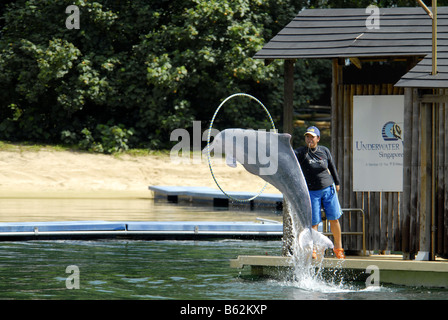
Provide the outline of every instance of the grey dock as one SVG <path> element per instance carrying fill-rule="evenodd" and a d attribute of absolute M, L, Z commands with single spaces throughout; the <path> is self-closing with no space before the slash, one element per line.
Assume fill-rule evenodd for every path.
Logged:
<path fill-rule="evenodd" d="M 282 210 L 283 206 L 283 194 L 273 194 L 263 193 L 249 202 L 234 202 L 225 195 L 224 193 L 217 189 L 206 187 L 173 186 L 172 186 L 150 186 L 147 188 L 154 193 L 154 200 L 165 200 L 169 202 L 177 203 L 188 202 L 186 203 L 209 205 L 219 207 L 237 207 L 246 206 L 251 209 L 267 209 Z M 236 199 L 249 199 L 257 194 L 256 193 L 235 191 L 233 192 L 226 192 L 232 197 Z"/>

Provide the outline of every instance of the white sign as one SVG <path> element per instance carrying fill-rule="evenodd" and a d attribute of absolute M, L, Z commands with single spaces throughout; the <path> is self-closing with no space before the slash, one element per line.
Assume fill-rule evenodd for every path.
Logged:
<path fill-rule="evenodd" d="M 403 178 L 403 140 L 404 96 L 390 95 L 383 96 L 353 96 L 353 191 L 372 191 L 401 192 L 403 188 L 402 182 Z"/>

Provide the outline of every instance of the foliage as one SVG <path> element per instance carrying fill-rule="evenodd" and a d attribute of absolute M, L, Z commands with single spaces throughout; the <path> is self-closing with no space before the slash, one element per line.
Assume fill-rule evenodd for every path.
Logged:
<path fill-rule="evenodd" d="M 67 2 L 62 0 L 17 0 L 6 7 L 0 43 L 0 138 L 11 140 L 29 140 L 58 143 L 62 141 L 103 152 L 126 149 L 128 145 L 153 148 L 163 148 L 169 145 L 170 132 L 176 128 L 190 128 L 193 120 L 208 121 L 219 102 L 230 94 L 241 91 L 254 94 L 265 102 L 279 121 L 281 114 L 282 67 L 280 61 L 265 67 L 263 61 L 252 59 L 253 55 L 299 11 L 302 2 L 298 1 L 224 0 L 205 1 L 195 0 L 184 1 L 110 0 L 98 2 L 79 0 L 72 2 L 80 8 L 80 29 L 66 29 L 65 24 Z M 239 125 L 244 122 L 256 127 L 265 121 L 263 113 L 253 110 L 246 100 L 228 109 L 218 122 L 222 125 Z"/>
<path fill-rule="evenodd" d="M 365 8 L 371 4 L 376 5 L 381 8 L 382 7 L 414 7 L 418 6 L 417 0 L 310 0 L 309 3 L 310 8 Z M 438 0 L 438 6 L 448 6 L 448 0 Z M 431 7 L 433 1 L 429 0 L 424 0 L 424 1 L 428 7 Z"/>
<path fill-rule="evenodd" d="M 157 149 L 170 147 L 170 132 L 177 128 L 192 128 L 192 120 L 201 120 L 205 127 L 219 103 L 229 95 L 238 92 L 246 92 L 259 98 L 269 109 L 278 127 L 282 116 L 283 94 L 283 61 L 275 61 L 268 66 L 252 57 L 259 50 L 305 6 L 328 6 L 332 3 L 349 1 L 269 0 L 162 0 L 158 1 L 136 0 L 71 1 L 80 9 L 80 29 L 67 29 L 65 25 L 67 0 L 8 0 L 0 6 L 4 10 L 0 22 L 0 139 L 52 143 L 68 143 L 100 152 L 113 152 L 135 147 Z M 301 60 L 296 63 L 296 84 L 295 108 L 299 108 L 319 99 L 330 91 L 326 84 L 331 70 L 328 61 L 313 61 Z M 239 99 L 225 106 L 215 123 L 219 127 L 235 127 L 270 128 L 267 117 L 257 105 L 247 99 Z"/>
<path fill-rule="evenodd" d="M 71 145 L 75 145 L 81 149 L 86 150 L 110 154 L 125 151 L 129 149 L 128 144 L 129 139 L 133 134 L 133 129 L 125 129 L 123 125 L 111 125 L 98 124 L 93 134 L 89 129 L 85 128 L 81 130 L 80 135 L 77 134 L 68 130 L 63 130 L 61 133 L 61 141 L 66 144 Z"/>

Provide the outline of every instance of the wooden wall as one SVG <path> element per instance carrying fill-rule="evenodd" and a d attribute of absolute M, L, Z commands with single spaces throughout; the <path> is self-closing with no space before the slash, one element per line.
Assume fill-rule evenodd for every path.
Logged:
<path fill-rule="evenodd" d="M 436 141 L 436 156 L 435 189 L 435 223 L 436 229 L 435 240 L 436 244 L 434 252 L 448 259 L 448 135 L 448 89 L 444 89 L 442 90 L 438 90 L 437 94 L 444 97 L 445 102 L 436 104 L 435 109 L 435 115 L 436 125 L 435 129 Z"/>
<path fill-rule="evenodd" d="M 341 181 L 341 189 L 339 193 L 339 197 L 342 208 L 362 208 L 365 213 L 366 246 L 367 250 L 400 250 L 400 235 L 399 231 L 400 203 L 401 193 L 393 192 L 353 192 L 352 162 L 353 158 L 353 95 L 403 95 L 404 90 L 393 86 L 393 84 L 369 85 L 346 85 L 338 83 L 333 89 L 332 116 L 332 151 Z M 344 213 L 341 222 L 342 231 L 357 232 L 362 231 L 362 219 L 359 213 Z M 344 249 L 357 251 L 362 249 L 362 241 L 360 236 L 343 236 Z"/>
<path fill-rule="evenodd" d="M 403 189 L 401 226 L 402 242 L 402 251 L 407 253 L 407 258 L 412 259 L 418 251 L 428 251 L 448 258 L 448 138 L 446 134 L 448 130 L 448 90 L 430 90 L 429 94 L 424 90 L 405 88 L 405 124 L 404 128 L 405 140 Z"/>
<path fill-rule="evenodd" d="M 429 251 L 448 258 L 448 90 L 427 90 L 407 88 L 397 88 L 390 84 L 343 84 L 342 68 L 335 58 L 333 65 L 331 149 L 341 180 L 340 203 L 343 208 L 361 208 L 365 211 L 366 237 L 366 250 L 379 250 L 402 251 L 404 259 L 413 259 L 419 251 Z M 354 192 L 352 176 L 353 160 L 353 95 L 405 95 L 404 137 L 403 192 Z M 362 217 L 356 213 L 344 214 L 341 220 L 342 231 L 362 232 Z M 362 249 L 361 236 L 343 236 L 344 249 L 358 251 Z"/>

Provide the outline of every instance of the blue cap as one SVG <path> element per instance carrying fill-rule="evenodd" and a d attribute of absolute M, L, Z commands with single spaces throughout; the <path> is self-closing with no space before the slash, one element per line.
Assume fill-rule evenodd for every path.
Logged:
<path fill-rule="evenodd" d="M 308 128 L 305 134 L 305 135 L 307 134 L 311 134 L 311 135 L 320 137 L 320 132 L 318 128 L 314 126 L 312 126 Z"/>

